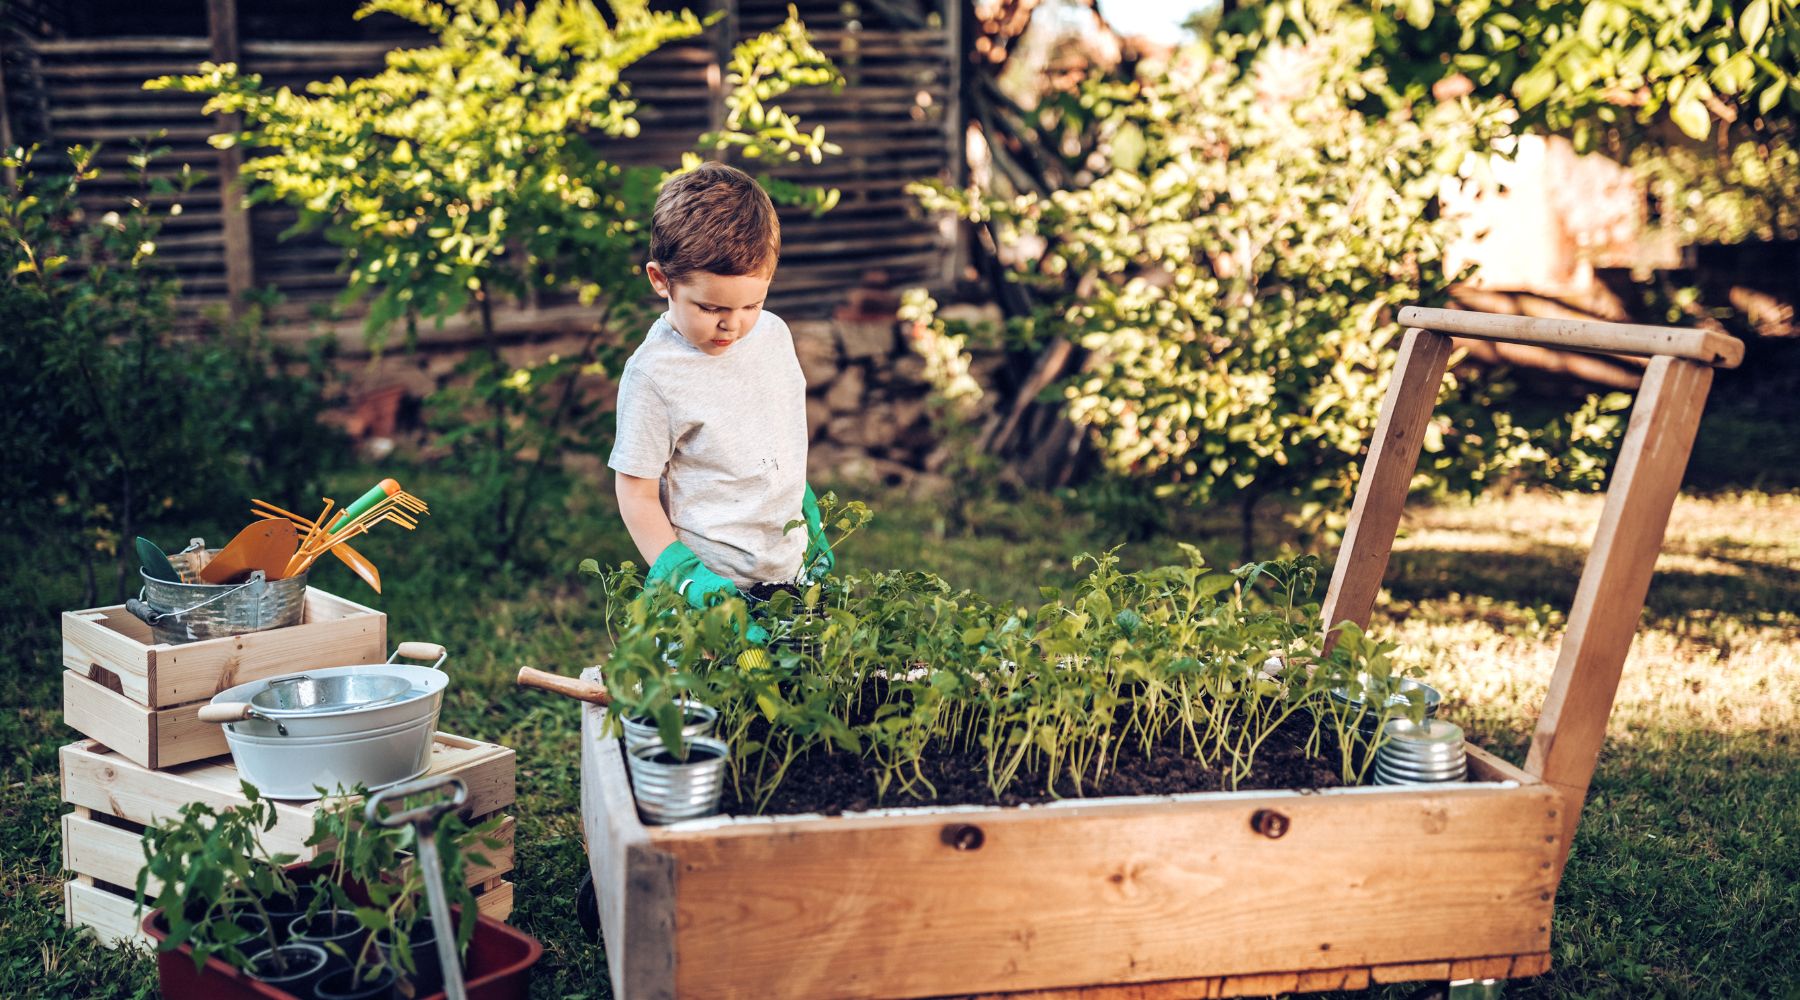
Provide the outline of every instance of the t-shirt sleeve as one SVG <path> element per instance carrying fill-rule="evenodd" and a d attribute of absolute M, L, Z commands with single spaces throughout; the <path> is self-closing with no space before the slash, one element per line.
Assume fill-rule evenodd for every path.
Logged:
<path fill-rule="evenodd" d="M 659 391 L 652 381 L 634 366 L 628 366 L 621 379 L 616 408 L 616 437 L 608 463 L 611 468 L 631 476 L 648 479 L 660 478 L 673 454 L 674 436 L 668 409 Z"/>

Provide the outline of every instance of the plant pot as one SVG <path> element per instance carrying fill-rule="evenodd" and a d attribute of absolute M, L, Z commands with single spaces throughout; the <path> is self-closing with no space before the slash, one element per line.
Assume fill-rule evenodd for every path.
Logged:
<path fill-rule="evenodd" d="M 711 815 L 718 810 L 729 760 L 729 749 L 724 742 L 710 737 L 698 737 L 684 743 L 685 759 L 669 752 L 659 741 L 628 748 L 627 762 L 639 814 L 645 822 L 659 825 Z"/>
<path fill-rule="evenodd" d="M 409 947 L 415 971 L 405 978 L 410 980 L 413 996 L 424 996 L 443 990 L 443 975 L 435 944 L 436 934 L 435 923 L 428 917 L 420 917 L 414 925 L 409 936 Z M 392 944 L 386 932 L 377 934 L 377 944 L 389 964 L 393 965 Z"/>
<path fill-rule="evenodd" d="M 298 997 L 312 997 L 317 983 L 327 972 L 329 954 L 315 943 L 291 941 L 274 949 L 265 949 L 250 956 L 250 968 L 246 973 L 251 979 L 285 993 Z M 278 972 L 274 967 L 273 956 L 278 952 L 286 962 L 286 968 Z"/>
<path fill-rule="evenodd" d="M 536 939 L 488 916 L 478 916 L 474 933 L 464 956 L 464 980 L 469 1000 L 529 1000 L 530 970 L 542 956 L 542 946 Z M 313 991 L 296 994 L 254 979 L 215 956 L 196 970 L 191 949 L 185 946 L 155 954 L 161 995 L 168 1000 L 313 1000 Z M 140 926 L 148 938 L 159 944 L 168 938 L 160 908 L 146 914 Z M 301 862 L 287 868 L 291 876 L 298 878 L 309 874 L 310 863 Z M 443 1000 L 444 994 L 418 991 L 413 1000 Z M 358 886 L 346 886 L 353 901 L 366 902 Z M 302 891 L 315 891 L 315 884 L 303 884 Z"/>
<path fill-rule="evenodd" d="M 311 907 L 320 890 L 316 883 L 300 883 L 294 896 L 285 900 L 279 899 L 264 901 L 264 909 L 267 913 L 269 922 L 278 940 L 284 942 L 290 938 L 290 926 L 294 920 L 304 915 Z"/>
<path fill-rule="evenodd" d="M 396 976 L 393 968 L 383 968 L 371 978 L 359 976 L 355 969 L 343 969 L 332 972 L 320 979 L 314 990 L 317 1000 L 391 1000 L 395 996 Z"/>
<path fill-rule="evenodd" d="M 303 915 L 294 919 L 289 926 L 290 940 L 316 944 L 327 952 L 331 971 L 346 969 L 355 964 L 359 953 L 366 943 L 369 932 L 350 911 L 327 909 L 309 917 Z"/>
<path fill-rule="evenodd" d="M 683 713 L 682 738 L 684 742 L 711 735 L 717 720 L 717 710 L 693 700 L 683 699 L 679 703 Z M 661 734 L 654 719 L 628 716 L 622 719 L 625 745 L 628 749 L 647 744 L 661 745 Z"/>

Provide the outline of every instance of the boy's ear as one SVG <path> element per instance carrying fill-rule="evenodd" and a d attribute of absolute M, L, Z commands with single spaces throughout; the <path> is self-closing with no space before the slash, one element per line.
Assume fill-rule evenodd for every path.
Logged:
<path fill-rule="evenodd" d="M 645 271 L 655 292 L 661 297 L 668 299 L 671 294 L 671 287 L 667 276 L 657 263 L 653 261 L 648 261 L 645 266 Z"/>

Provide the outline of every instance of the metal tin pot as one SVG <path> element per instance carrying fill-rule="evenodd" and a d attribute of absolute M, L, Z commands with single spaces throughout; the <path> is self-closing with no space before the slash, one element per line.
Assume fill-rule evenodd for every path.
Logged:
<path fill-rule="evenodd" d="M 1419 725 L 1407 719 L 1394 719 L 1385 724 L 1383 732 L 1386 738 L 1376 750 L 1374 783 L 1387 785 L 1456 782 L 1465 780 L 1467 772 L 1467 758 L 1462 729 L 1449 721 L 1429 718 Z"/>
<path fill-rule="evenodd" d="M 449 678 L 438 668 L 448 656 L 440 645 L 404 643 L 386 663 L 326 668 L 253 681 L 219 692 L 199 714 L 200 721 L 226 724 L 228 742 L 231 735 L 307 737 L 350 734 L 382 728 L 437 713 Z M 340 684 L 337 678 L 396 678 L 406 683 L 406 691 L 389 700 L 368 700 L 336 706 L 314 706 L 294 708 L 264 708 L 257 697 L 303 678 L 346 692 L 356 688 L 353 684 Z M 430 667 L 396 663 L 394 656 L 435 654 L 436 662 Z"/>
<path fill-rule="evenodd" d="M 711 815 L 718 810 L 729 760 L 729 749 L 723 741 L 709 737 L 699 737 L 685 743 L 686 761 L 676 761 L 660 743 L 648 743 L 627 749 L 627 764 L 640 816 L 647 823 L 659 825 Z"/>
<path fill-rule="evenodd" d="M 383 664 L 329 668 L 251 682 L 222 691 L 200 713 L 201 721 L 221 723 L 234 761 L 242 777 L 269 798 L 314 799 L 319 791 L 361 784 L 372 790 L 410 780 L 426 770 L 447 677 L 439 668 L 448 655 L 440 645 L 406 642 Z M 343 677 L 398 678 L 406 684 L 405 691 L 391 698 L 364 700 L 343 705 L 315 704 L 291 708 L 258 708 L 257 695 L 290 685 L 301 675 L 339 693 L 356 690 L 356 683 L 336 681 Z M 431 667 L 394 663 L 393 658 L 401 656 L 436 659 Z"/>
<path fill-rule="evenodd" d="M 683 699 L 679 703 L 683 713 L 683 727 L 680 735 L 684 742 L 711 735 L 717 720 L 717 710 L 697 701 Z M 628 750 L 634 747 L 649 744 L 661 745 L 660 732 L 654 719 L 626 716 L 621 719 L 625 744 Z"/>
<path fill-rule="evenodd" d="M 360 783 L 372 792 L 421 776 L 429 765 L 438 714 L 434 711 L 419 719 L 371 731 L 308 737 L 259 737 L 226 731 L 227 741 L 240 776 L 267 798 L 310 800 L 320 797 L 320 787 L 329 792 L 341 786 L 347 789 Z"/>
<path fill-rule="evenodd" d="M 1435 718 L 1442 699 L 1441 693 L 1429 684 L 1414 678 L 1400 678 L 1393 693 L 1388 695 L 1383 710 L 1378 712 L 1365 707 L 1363 699 L 1350 697 L 1344 688 L 1333 688 L 1329 693 L 1334 703 L 1339 705 L 1347 718 L 1358 719 L 1356 728 L 1366 736 L 1374 736 L 1385 722 L 1402 715 L 1410 702 L 1409 691 L 1419 691 L 1424 700 L 1426 719 Z"/>
<path fill-rule="evenodd" d="M 127 602 L 128 610 L 149 625 L 157 643 L 180 644 L 298 624 L 303 614 L 307 573 L 269 582 L 259 570 L 243 583 L 220 585 L 199 583 L 198 571 L 218 553 L 205 548 L 203 539 L 193 539 L 187 549 L 169 557 L 182 579 L 180 583 L 157 579 L 140 569 L 143 585 L 139 598 Z"/>

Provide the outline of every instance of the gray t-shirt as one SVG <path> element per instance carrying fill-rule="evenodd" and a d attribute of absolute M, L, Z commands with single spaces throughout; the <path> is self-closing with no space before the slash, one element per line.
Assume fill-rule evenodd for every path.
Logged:
<path fill-rule="evenodd" d="M 721 355 L 709 355 L 690 343 L 662 315 L 629 360 L 621 377 L 617 406 L 617 434 L 608 466 L 631 476 L 660 480 L 660 498 L 678 537 L 710 569 L 743 587 L 757 583 L 793 581 L 804 557 L 807 540 L 804 527 L 784 533 L 784 526 L 801 516 L 809 438 L 805 408 L 806 386 L 787 323 L 765 309 L 751 331 Z"/>

